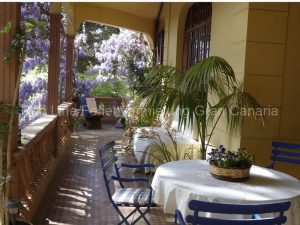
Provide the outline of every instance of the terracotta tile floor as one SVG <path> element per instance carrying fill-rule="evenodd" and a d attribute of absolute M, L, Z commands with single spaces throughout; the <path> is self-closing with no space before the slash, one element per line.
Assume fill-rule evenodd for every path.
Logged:
<path fill-rule="evenodd" d="M 116 140 L 117 144 L 121 144 L 122 130 L 116 129 L 110 124 L 104 124 L 102 130 L 90 130 L 82 129 L 72 135 L 72 149 L 66 154 L 65 158 L 58 168 L 58 172 L 55 175 L 43 200 L 38 213 L 34 219 L 32 224 L 39 225 L 53 224 L 72 225 L 114 225 L 118 224 L 120 220 L 115 210 L 110 204 L 105 187 L 100 166 L 98 153 L 96 152 L 97 147 L 112 140 Z M 166 225 L 173 224 L 173 215 L 164 214 L 160 207 L 155 207 L 147 216 L 152 225 Z M 128 162 L 134 160 L 133 156 L 120 154 L 121 160 Z M 126 171 L 122 171 L 123 175 L 130 176 L 133 174 Z M 131 211 L 127 208 L 121 210 L 126 214 Z M 145 224 L 142 220 L 139 225 Z"/>

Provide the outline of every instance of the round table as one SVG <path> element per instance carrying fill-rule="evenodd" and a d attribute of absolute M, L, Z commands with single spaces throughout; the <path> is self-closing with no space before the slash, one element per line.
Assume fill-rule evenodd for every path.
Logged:
<path fill-rule="evenodd" d="M 188 209 L 188 204 L 191 199 L 213 202 L 232 203 L 254 203 L 271 202 L 290 199 L 292 204 L 290 210 L 284 214 L 289 218 L 285 225 L 300 225 L 300 181 L 297 179 L 288 175 L 277 171 L 256 166 L 252 166 L 250 173 L 250 180 L 243 182 L 229 182 L 216 179 L 210 175 L 208 162 L 204 160 L 184 160 L 180 161 L 175 161 L 164 164 L 158 167 L 152 182 L 152 187 L 155 193 L 154 202 L 163 206 L 165 213 L 174 213 L 176 208 L 180 209 L 184 217 L 191 213 Z"/>

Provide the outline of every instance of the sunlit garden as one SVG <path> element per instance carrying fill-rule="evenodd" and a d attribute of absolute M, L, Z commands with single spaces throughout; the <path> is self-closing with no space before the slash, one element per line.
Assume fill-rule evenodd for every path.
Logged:
<path fill-rule="evenodd" d="M 83 96 L 90 97 L 118 97 L 122 98 L 135 96 L 143 88 L 144 74 L 148 68 L 152 65 L 152 53 L 147 40 L 143 34 L 123 29 L 116 28 L 88 22 L 83 22 L 75 36 L 74 86 L 73 95 L 75 99 L 79 99 Z M 22 22 L 26 27 L 26 21 L 36 20 L 43 21 L 45 26 L 32 28 L 32 38 L 28 38 L 26 45 L 28 49 L 24 62 L 22 76 L 19 93 L 19 100 L 22 111 L 19 117 L 19 125 L 21 129 L 25 127 L 46 113 L 47 89 L 47 84 L 49 40 L 49 3 L 23 3 L 21 12 L 22 18 Z M 64 100 L 66 67 L 66 39 L 64 33 L 61 36 L 61 51 L 59 89 L 59 98 L 58 100 L 61 104 Z M 62 29 L 66 29 L 66 15 L 62 12 Z"/>

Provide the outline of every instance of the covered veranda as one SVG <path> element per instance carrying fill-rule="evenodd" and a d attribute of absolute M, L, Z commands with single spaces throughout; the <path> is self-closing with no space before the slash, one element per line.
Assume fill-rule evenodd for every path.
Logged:
<path fill-rule="evenodd" d="M 72 224 L 76 225 L 85 224 L 103 224 L 112 225 L 120 223 L 120 219 L 113 208 L 108 199 L 103 179 L 103 175 L 100 166 L 100 161 L 97 150 L 99 146 L 114 140 L 117 142 L 116 149 L 118 153 L 118 157 L 121 162 L 130 163 L 135 163 L 134 155 L 124 155 L 120 148 L 122 141 L 122 130 L 114 128 L 114 123 L 104 123 L 101 130 L 87 130 L 83 128 L 75 132 L 71 136 L 71 142 L 66 154 L 57 169 L 59 172 L 54 175 L 41 202 L 41 206 L 31 222 L 34 224 L 44 225 L 49 224 Z M 151 224 L 173 224 L 173 215 L 164 214 L 161 207 L 154 207 L 147 216 Z M 121 171 L 123 177 L 141 176 L 141 174 L 132 174 L 132 170 Z M 130 214 L 130 208 L 121 209 L 126 214 Z M 120 187 L 116 182 L 116 188 Z M 133 187 L 138 184 L 132 184 Z M 132 217 L 130 221 L 135 219 Z M 144 224 L 142 222 L 137 224 Z"/>
<path fill-rule="evenodd" d="M 186 18 L 189 10 L 193 3 L 146 3 L 52 3 L 50 13 L 50 37 L 47 114 L 23 130 L 22 144 L 18 145 L 17 123 L 14 129 L 13 163 L 12 178 L 10 182 L 10 197 L 21 199 L 23 206 L 20 216 L 36 224 L 117 224 L 119 219 L 109 202 L 104 186 L 96 148 L 114 139 L 120 145 L 123 131 L 114 129 L 111 124 L 105 124 L 102 130 L 81 130 L 73 133 L 70 128 L 70 115 L 73 90 L 74 36 L 81 22 L 87 21 L 134 30 L 145 34 L 153 49 L 162 45 L 161 64 L 175 67 L 179 70 L 185 70 L 188 66 L 185 59 L 189 57 L 184 47 Z M 228 134 L 224 122 L 218 127 L 213 142 L 218 145 L 223 143 L 233 148 L 245 147 L 256 156 L 256 165 L 265 166 L 270 164 L 271 144 L 274 139 L 294 143 L 300 143 L 299 128 L 300 128 L 298 95 L 299 71 L 298 62 L 300 45 L 297 38 L 300 32 L 299 21 L 300 4 L 296 3 L 248 3 L 212 3 L 210 47 L 209 54 L 222 56 L 231 64 L 238 78 L 243 82 L 244 88 L 252 94 L 266 107 L 273 107 L 279 110 L 279 116 L 269 118 L 265 128 L 258 128 L 248 121 L 243 125 L 239 134 L 234 135 Z M 58 104 L 58 91 L 60 43 L 60 11 L 63 6 L 68 18 L 66 35 L 67 39 L 67 68 L 65 94 L 66 103 Z M 0 27 L 9 21 L 13 24 L 11 32 L 0 37 L 0 56 L 8 51 L 20 20 L 20 3 L 0 3 Z M 18 69 L 18 61 L 15 57 L 10 63 L 0 61 L 0 101 L 12 104 L 14 88 Z M 173 215 L 163 213 L 163 209 L 159 207 L 152 210 L 148 215 L 151 224 L 172 224 Z M 279 165 L 279 170 L 299 179 L 299 165 Z M 126 156 L 124 160 L 132 160 L 131 156 Z M 227 27 L 231 28 L 233 32 L 228 32 Z M 160 43 L 161 37 L 165 41 Z"/>

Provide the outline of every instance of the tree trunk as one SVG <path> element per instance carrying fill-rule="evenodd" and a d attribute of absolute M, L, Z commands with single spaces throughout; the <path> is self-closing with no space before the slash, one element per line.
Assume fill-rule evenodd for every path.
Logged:
<path fill-rule="evenodd" d="M 13 132 L 15 116 L 15 112 L 11 112 L 10 115 L 8 132 L 7 151 L 7 155 L 6 175 L 10 172 L 11 168 L 12 155 L 13 137 Z M 18 100 L 19 94 L 19 87 L 22 74 L 22 71 L 25 58 L 26 48 L 27 47 L 24 47 L 21 53 L 18 75 L 17 77 L 16 84 L 14 91 L 12 107 L 15 108 L 17 107 Z M 4 185 L 6 185 L 4 196 L 5 196 L 4 200 L 8 200 L 9 196 L 9 182 L 8 182 Z M 9 220 L 7 219 L 6 222 L 7 225 L 9 224 Z M 5 217 L 8 218 L 7 216 Z"/>

